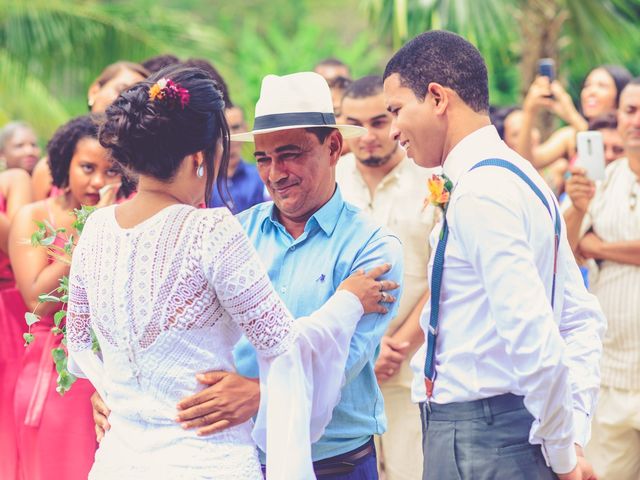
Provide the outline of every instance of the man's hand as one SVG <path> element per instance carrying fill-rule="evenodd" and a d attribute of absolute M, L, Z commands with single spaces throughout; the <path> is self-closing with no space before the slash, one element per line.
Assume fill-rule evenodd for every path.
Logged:
<path fill-rule="evenodd" d="M 582 472 L 579 463 L 572 471 L 564 474 L 557 474 L 557 476 L 559 480 L 585 480 L 582 474 Z"/>
<path fill-rule="evenodd" d="M 598 480 L 598 479 L 591 464 L 587 460 L 584 456 L 583 448 L 577 444 L 575 445 L 578 462 L 578 465 L 582 472 L 582 479 L 585 480 Z"/>
<path fill-rule="evenodd" d="M 98 443 L 103 439 L 105 432 L 110 429 L 110 425 L 108 421 L 108 417 L 110 413 L 110 409 L 106 405 L 98 392 L 95 392 L 91 397 L 91 402 L 93 409 L 93 418 L 95 425 L 96 438 Z"/>
<path fill-rule="evenodd" d="M 390 337 L 386 336 L 381 339 L 381 345 L 380 354 L 375 364 L 374 370 L 379 383 L 387 381 L 397 373 L 402 363 L 407 357 L 407 353 L 411 343 L 407 341 L 401 342 L 395 341 Z"/>
<path fill-rule="evenodd" d="M 564 474 L 557 474 L 559 480 L 598 480 L 590 463 L 586 459 L 582 448 L 579 444 L 575 444 L 577 459 L 577 465 L 571 472 Z"/>
<path fill-rule="evenodd" d="M 185 429 L 199 428 L 198 435 L 208 435 L 245 422 L 257 413 L 260 400 L 260 386 L 258 380 L 244 377 L 234 373 L 218 371 L 210 371 L 196 376 L 198 382 L 209 386 L 196 394 L 185 398 L 177 404 L 178 412 L 176 419 Z"/>
<path fill-rule="evenodd" d="M 572 202 L 574 208 L 585 214 L 589 206 L 589 204 L 595 193 L 595 184 L 593 181 L 586 177 L 586 171 L 583 169 L 578 167 L 574 167 L 570 169 L 572 175 L 566 182 L 565 189 Z"/>

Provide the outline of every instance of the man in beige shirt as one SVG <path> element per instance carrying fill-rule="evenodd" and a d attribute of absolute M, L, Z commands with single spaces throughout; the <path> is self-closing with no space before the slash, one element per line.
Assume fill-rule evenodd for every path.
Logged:
<path fill-rule="evenodd" d="M 412 480 L 421 478 L 422 464 L 421 432 L 419 410 L 411 401 L 411 373 L 408 363 L 413 353 L 425 340 L 419 324 L 420 311 L 428 298 L 427 267 L 430 255 L 429 234 L 436 221 L 436 208 L 424 205 L 427 189 L 428 171 L 414 164 L 397 142 L 389 137 L 391 118 L 385 107 L 382 90 L 383 85 L 381 77 L 370 76 L 357 80 L 347 89 L 343 98 L 341 112 L 345 123 L 365 127 L 369 132 L 360 138 L 346 141 L 352 152 L 340 158 L 336 172 L 336 178 L 345 199 L 369 214 L 382 225 L 392 230 L 402 241 L 405 267 L 404 290 L 397 315 L 383 338 L 375 370 L 384 398 L 388 425 L 387 432 L 378 440 L 379 468 L 387 480 Z"/>

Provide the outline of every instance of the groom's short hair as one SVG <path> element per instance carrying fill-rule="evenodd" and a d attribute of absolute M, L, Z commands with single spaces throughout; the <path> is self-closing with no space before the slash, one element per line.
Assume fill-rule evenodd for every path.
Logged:
<path fill-rule="evenodd" d="M 411 89 L 419 100 L 425 100 L 429 83 L 434 82 L 454 90 L 465 103 L 476 112 L 488 113 L 489 107 L 488 78 L 487 67 L 479 51 L 469 42 L 459 35 L 447 31 L 437 30 L 421 34 L 403 46 L 389 61 L 384 72 L 384 79 L 395 73 L 399 74 L 401 85 Z"/>

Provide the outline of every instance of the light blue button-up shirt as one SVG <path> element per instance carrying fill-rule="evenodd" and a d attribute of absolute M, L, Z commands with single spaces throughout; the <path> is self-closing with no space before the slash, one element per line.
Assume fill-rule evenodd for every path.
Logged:
<path fill-rule="evenodd" d="M 377 225 L 355 207 L 345 202 L 337 187 L 333 197 L 307 221 L 303 234 L 295 240 L 276 219 L 273 202 L 260 204 L 238 215 L 240 221 L 266 267 L 273 285 L 295 318 L 310 314 L 326 302 L 345 278 L 358 269 L 368 269 L 389 262 L 394 266 L 383 278 L 401 283 L 403 272 L 401 242 L 387 230 Z M 333 411 L 333 417 L 321 439 L 312 446 L 312 456 L 315 461 L 346 453 L 364 444 L 372 434 L 382 434 L 386 428 L 383 400 L 374 372 L 374 364 L 379 352 L 380 341 L 391 319 L 396 315 L 398 302 L 390 305 L 388 314 L 367 314 L 362 317 L 352 338 L 346 369 L 346 383 L 342 389 L 340 402 Z M 244 336 L 233 352 L 239 374 L 255 378 L 259 375 L 254 349 Z M 400 292 L 395 290 L 394 295 L 399 298 Z"/>

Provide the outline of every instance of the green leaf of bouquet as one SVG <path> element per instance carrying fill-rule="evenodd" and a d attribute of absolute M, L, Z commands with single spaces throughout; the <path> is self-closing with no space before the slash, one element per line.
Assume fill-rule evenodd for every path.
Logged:
<path fill-rule="evenodd" d="M 67 294 L 60 296 L 60 302 L 64 303 L 68 303 L 68 294 Z"/>
<path fill-rule="evenodd" d="M 65 360 L 66 358 L 66 353 L 64 349 L 60 348 L 53 348 L 51 352 L 53 358 L 55 362 L 60 362 Z"/>
<path fill-rule="evenodd" d="M 63 319 L 65 318 L 67 313 L 66 310 L 60 310 L 54 314 L 54 325 L 57 327 L 59 327 L 62 320 Z"/>
<path fill-rule="evenodd" d="M 65 252 L 66 253 L 70 255 L 72 254 L 72 251 L 74 247 L 74 239 L 73 235 L 70 235 L 63 248 Z"/>
<path fill-rule="evenodd" d="M 25 333 L 23 334 L 23 338 L 25 341 L 25 346 L 26 346 L 30 344 L 34 341 L 34 335 L 30 333 Z"/>
<path fill-rule="evenodd" d="M 51 330 L 52 334 L 55 335 L 59 335 L 64 333 L 63 330 L 58 327 L 53 327 Z"/>
<path fill-rule="evenodd" d="M 60 293 L 68 293 L 69 282 L 68 277 L 68 276 L 64 275 L 66 276 L 61 277 L 59 281 L 59 286 L 56 290 Z"/>
<path fill-rule="evenodd" d="M 49 246 L 53 244 L 55 242 L 56 238 L 55 236 L 49 236 L 45 238 L 44 238 L 40 241 L 40 245 L 43 246 Z"/>
<path fill-rule="evenodd" d="M 43 236 L 40 232 L 34 232 L 31 236 L 30 242 L 32 247 L 36 247 L 41 246 L 41 243 Z"/>
<path fill-rule="evenodd" d="M 38 297 L 38 301 L 42 303 L 51 302 L 52 302 L 56 303 L 60 301 L 60 298 L 56 296 L 48 294 L 40 294 Z"/>
<path fill-rule="evenodd" d="M 25 320 L 28 326 L 30 326 L 40 321 L 40 317 L 34 313 L 32 312 L 26 312 L 25 315 Z"/>

